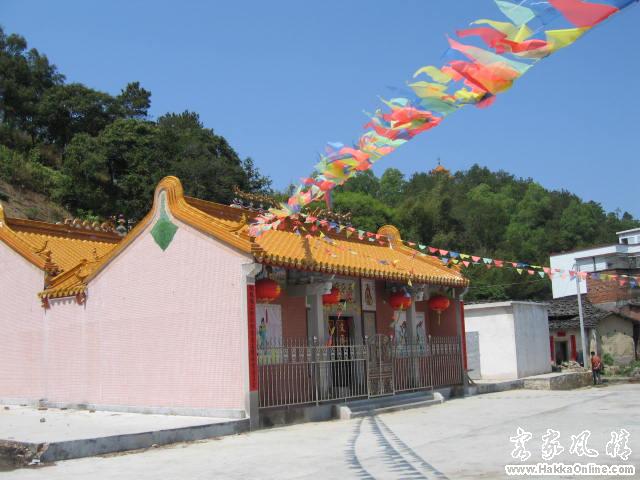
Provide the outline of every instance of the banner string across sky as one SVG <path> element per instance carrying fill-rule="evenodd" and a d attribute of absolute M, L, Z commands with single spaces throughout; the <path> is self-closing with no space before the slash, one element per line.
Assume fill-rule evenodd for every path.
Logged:
<path fill-rule="evenodd" d="M 333 189 L 359 173 L 370 169 L 373 164 L 419 134 L 437 126 L 450 114 L 469 104 L 484 108 L 490 106 L 499 94 L 511 88 L 514 82 L 539 61 L 561 49 L 571 45 L 592 28 L 639 0 L 601 0 L 597 3 L 580 0 L 494 0 L 503 17 L 499 20 L 481 19 L 472 22 L 469 28 L 456 31 L 457 40 L 448 37 L 450 50 L 456 57 L 439 67 L 430 65 L 418 68 L 409 84 L 412 94 L 405 97 L 382 100 L 384 107 L 376 110 L 364 127 L 365 131 L 352 146 L 336 143 L 328 143 L 313 174 L 303 180 L 287 202 L 258 217 L 251 226 L 250 233 L 254 238 L 269 230 L 277 228 L 285 218 L 300 215 L 305 206 L 328 197 Z"/>
<path fill-rule="evenodd" d="M 456 266 L 468 268 L 478 266 L 488 268 L 505 268 L 512 269 L 521 275 L 526 275 L 544 278 L 580 279 L 585 281 L 589 278 L 598 281 L 610 281 L 618 283 L 622 287 L 640 287 L 640 276 L 561 269 L 531 264 L 526 262 L 497 259 L 448 250 L 411 241 L 399 239 L 403 245 L 412 249 L 413 255 L 424 257 L 429 256 L 438 258 L 446 266 Z M 338 257 L 337 253 L 332 252 L 329 246 L 341 252 L 359 256 L 379 264 L 388 265 L 401 269 L 398 260 L 392 261 L 352 249 L 347 244 L 343 244 L 324 234 L 323 229 L 328 233 L 334 231 L 339 234 L 344 233 L 346 237 L 356 236 L 359 240 L 375 243 L 393 248 L 393 241 L 385 235 L 366 231 L 309 215 L 300 214 L 298 219 L 293 219 L 293 231 L 299 235 L 303 235 L 309 240 L 315 239 L 316 243 L 312 248 L 318 248 L 324 244 L 325 253 L 334 258 Z M 411 278 L 413 271 L 406 271 Z"/>

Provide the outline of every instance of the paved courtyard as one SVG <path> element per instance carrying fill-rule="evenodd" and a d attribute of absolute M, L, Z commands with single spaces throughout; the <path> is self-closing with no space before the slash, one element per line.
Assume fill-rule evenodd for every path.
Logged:
<path fill-rule="evenodd" d="M 519 427 L 533 436 L 524 446 L 532 455 L 526 463 L 541 463 L 542 437 L 549 427 L 560 432 L 559 442 L 566 450 L 551 461 L 613 464 L 622 463 L 640 466 L 640 385 L 627 384 L 565 392 L 518 390 L 452 400 L 441 405 L 353 420 L 299 425 L 119 455 L 72 460 L 52 465 L 0 473 L 2 480 L 113 479 L 311 479 L 326 478 L 381 479 L 415 479 L 506 478 L 503 465 L 520 463 L 510 457 L 514 446 L 510 441 Z M 627 461 L 609 458 L 604 451 L 612 432 L 623 428 L 630 432 L 628 447 L 633 451 Z M 585 430 L 592 432 L 585 448 L 599 452 L 598 458 L 581 457 L 570 453 L 571 435 L 578 435 Z"/>

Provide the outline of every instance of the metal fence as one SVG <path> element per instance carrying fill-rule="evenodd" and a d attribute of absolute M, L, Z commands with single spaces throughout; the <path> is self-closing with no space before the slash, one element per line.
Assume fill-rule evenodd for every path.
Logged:
<path fill-rule="evenodd" d="M 316 340 L 298 339 L 282 339 L 260 342 L 258 353 L 259 403 L 260 408 L 276 407 L 362 398 L 461 384 L 463 377 L 460 337 L 433 337 L 395 341 L 385 335 L 376 335 L 362 344 L 338 345 L 319 345 Z"/>

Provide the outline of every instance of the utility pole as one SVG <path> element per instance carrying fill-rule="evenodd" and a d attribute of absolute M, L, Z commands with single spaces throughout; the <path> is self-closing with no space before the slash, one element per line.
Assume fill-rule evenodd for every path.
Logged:
<path fill-rule="evenodd" d="M 583 309 L 581 297 L 580 270 L 578 263 L 576 262 L 575 266 L 576 268 L 576 279 L 577 295 L 579 315 L 580 325 L 580 330 L 581 342 L 583 357 L 583 366 L 587 367 L 586 366 L 587 362 L 586 361 L 588 354 L 586 347 L 587 341 L 586 343 L 584 323 Z"/>

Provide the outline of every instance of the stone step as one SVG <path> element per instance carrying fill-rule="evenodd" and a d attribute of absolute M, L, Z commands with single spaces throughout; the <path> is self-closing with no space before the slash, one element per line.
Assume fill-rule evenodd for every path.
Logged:
<path fill-rule="evenodd" d="M 336 405 L 336 418 L 343 419 L 348 419 L 408 409 L 419 408 L 443 403 L 444 397 L 438 392 L 416 392 L 413 393 L 385 396 L 350 402 L 342 405 Z"/>

